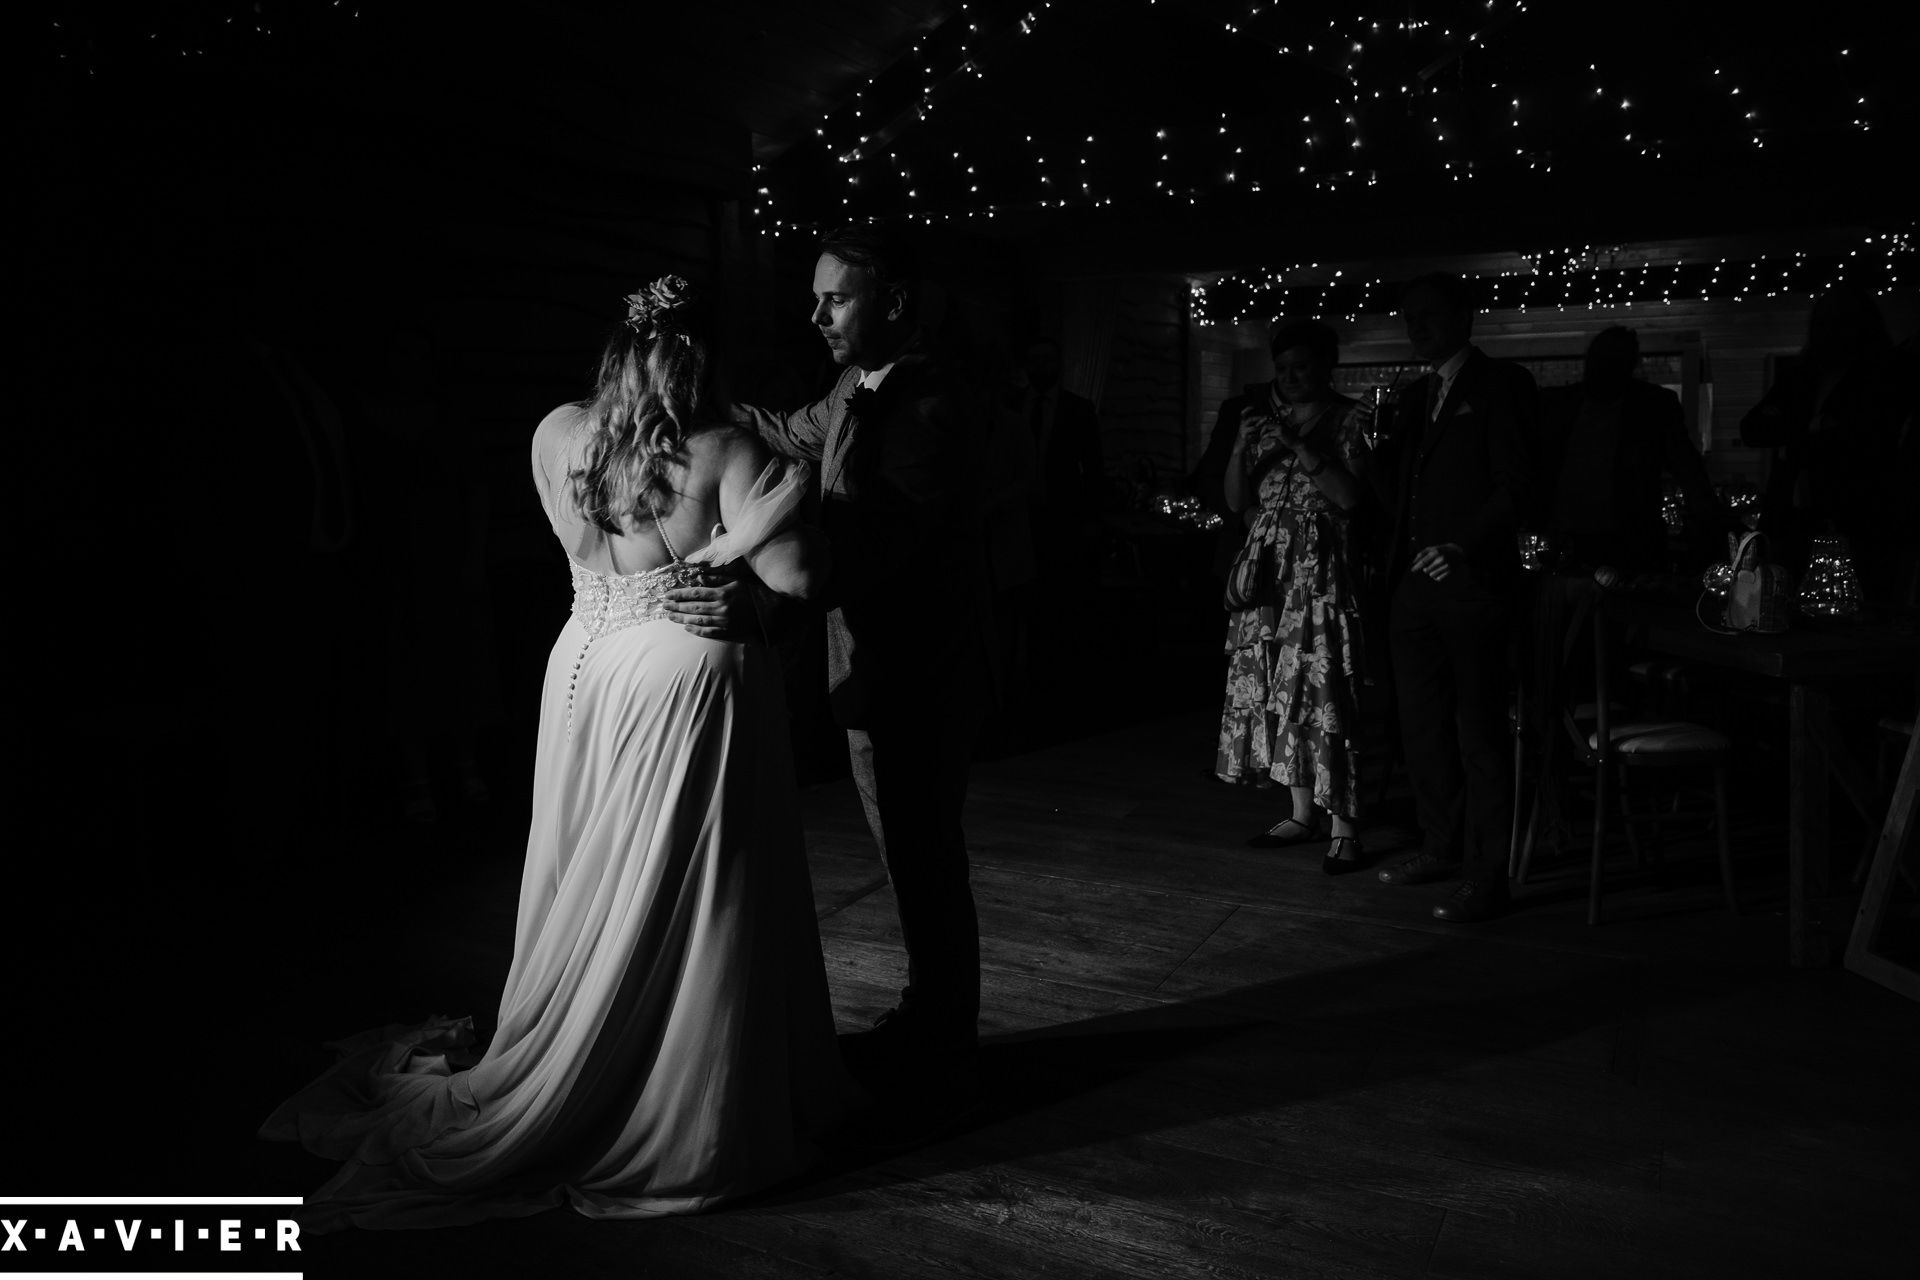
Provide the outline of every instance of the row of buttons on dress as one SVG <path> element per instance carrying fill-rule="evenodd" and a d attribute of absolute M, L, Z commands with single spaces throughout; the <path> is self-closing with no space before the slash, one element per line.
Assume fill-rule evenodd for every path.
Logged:
<path fill-rule="evenodd" d="M 586 655 L 593 642 L 590 637 L 582 647 L 573 666 L 569 681 L 567 715 L 566 725 L 569 736 L 573 725 L 574 702 L 577 683 Z"/>
<path fill-rule="evenodd" d="M 572 569 L 574 596 L 571 612 L 587 635 L 587 640 L 576 660 L 569 681 L 567 721 L 569 736 L 572 728 L 574 696 L 580 671 L 593 641 L 666 614 L 664 592 L 673 586 L 692 581 L 695 571 L 684 562 L 676 561 L 649 571 L 630 575 L 604 575 L 574 563 Z"/>
<path fill-rule="evenodd" d="M 566 727 L 569 739 L 573 725 L 575 696 L 578 680 L 586 655 L 610 611 L 612 592 L 611 580 L 575 564 L 572 571 L 575 594 L 572 611 L 588 635 L 574 663 L 569 679 Z"/>

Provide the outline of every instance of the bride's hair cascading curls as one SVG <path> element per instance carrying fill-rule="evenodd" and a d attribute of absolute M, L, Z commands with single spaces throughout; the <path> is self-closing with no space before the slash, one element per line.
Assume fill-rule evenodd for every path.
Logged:
<path fill-rule="evenodd" d="M 649 506 L 663 516 L 675 499 L 667 475 L 668 464 L 684 458 L 687 438 L 697 421 L 720 411 L 711 377 L 709 344 L 702 332 L 694 292 L 684 279 L 669 274 L 627 297 L 627 321 L 608 342 L 600 363 L 594 394 L 583 404 L 588 420 L 588 442 L 580 465 L 569 472 L 575 499 L 586 520 L 614 535 L 649 515 Z"/>

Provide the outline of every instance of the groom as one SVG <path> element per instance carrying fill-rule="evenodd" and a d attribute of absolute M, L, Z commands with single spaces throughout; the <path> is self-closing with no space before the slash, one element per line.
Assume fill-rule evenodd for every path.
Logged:
<path fill-rule="evenodd" d="M 857 223 L 825 236 L 813 277 L 813 320 L 842 374 L 826 398 L 788 413 L 735 405 L 734 422 L 754 429 L 774 451 L 815 465 L 834 571 L 826 598 L 829 691 L 835 717 L 847 731 L 853 775 L 894 892 L 908 961 L 908 983 L 897 1006 L 846 1045 L 856 1065 L 965 1058 L 976 1047 L 979 1000 L 978 928 L 962 821 L 973 732 L 986 690 L 979 459 L 986 406 L 933 356 L 916 318 L 919 277 L 911 245 L 881 226 Z M 751 604 L 740 590 L 724 588 L 682 588 L 669 594 L 669 615 L 700 634 L 735 634 Z"/>

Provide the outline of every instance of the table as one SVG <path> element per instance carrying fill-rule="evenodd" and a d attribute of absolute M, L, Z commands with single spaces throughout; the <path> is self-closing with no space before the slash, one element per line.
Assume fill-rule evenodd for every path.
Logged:
<path fill-rule="evenodd" d="M 1915 680 L 1920 664 L 1920 633 L 1895 624 L 1822 622 L 1794 616 L 1792 629 L 1776 635 L 1714 633 L 1701 624 L 1691 606 L 1660 602 L 1637 602 L 1629 611 L 1644 646 L 1687 662 L 1785 681 L 1789 691 L 1790 723 L 1789 784 L 1789 949 L 1793 966 L 1814 967 L 1830 963 L 1830 940 L 1822 916 L 1829 883 L 1828 778 L 1836 778 L 1865 813 L 1874 809 L 1871 783 L 1837 734 L 1829 691 L 1837 684 L 1864 678 Z"/>

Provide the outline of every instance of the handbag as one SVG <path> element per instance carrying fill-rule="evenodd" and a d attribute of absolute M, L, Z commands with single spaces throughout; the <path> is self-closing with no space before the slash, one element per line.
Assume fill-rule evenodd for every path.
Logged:
<path fill-rule="evenodd" d="M 1228 611 L 1239 611 L 1255 607 L 1265 598 L 1272 576 L 1269 566 L 1270 541 L 1261 535 L 1260 522 L 1256 519 L 1228 569 L 1223 604 Z M 1275 463 L 1279 450 L 1256 466 L 1253 478 L 1255 483 Z M 1298 464 L 1297 456 L 1289 451 L 1285 459 L 1289 474 Z"/>
<path fill-rule="evenodd" d="M 1254 607 L 1262 601 L 1272 577 L 1268 569 L 1269 542 L 1255 536 L 1259 531 L 1257 519 L 1228 569 L 1223 605 L 1228 611 L 1239 611 Z M 1298 453 L 1282 446 L 1269 454 L 1255 466 L 1249 480 L 1257 488 L 1262 476 L 1278 462 L 1283 454 L 1286 473 L 1281 482 L 1284 488 L 1299 465 Z M 1323 408 L 1299 428 L 1298 437 L 1303 440 L 1311 437 L 1337 406 L 1337 401 Z M 1270 392 L 1270 402 L 1277 413 L 1283 408 L 1276 393 Z"/>
<path fill-rule="evenodd" d="M 1787 631 L 1788 611 L 1792 598 L 1786 569 L 1778 564 L 1764 562 L 1765 537 L 1755 530 L 1736 541 L 1730 536 L 1730 576 L 1726 597 L 1725 624 L 1731 630 L 1772 634 Z"/>
<path fill-rule="evenodd" d="M 1257 526 L 1249 531 L 1242 545 L 1236 553 L 1228 570 L 1223 600 L 1224 607 L 1230 611 L 1239 611 L 1254 607 L 1263 593 L 1270 543 L 1260 533 Z"/>

